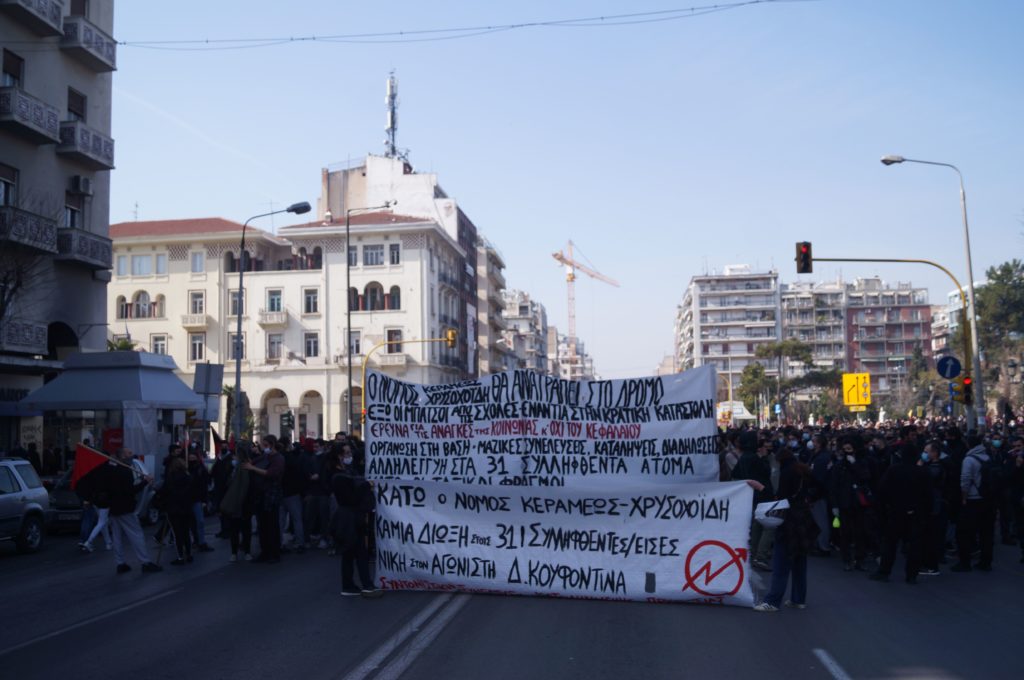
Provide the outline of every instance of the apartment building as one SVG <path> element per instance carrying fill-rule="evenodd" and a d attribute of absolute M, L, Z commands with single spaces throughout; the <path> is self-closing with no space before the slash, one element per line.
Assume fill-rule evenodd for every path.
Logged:
<path fill-rule="evenodd" d="M 245 253 L 239 251 L 242 225 L 219 218 L 112 224 L 116 265 L 109 289 L 110 328 L 115 337 L 130 337 L 142 350 L 172 355 L 186 377 L 202 362 L 226 363 L 226 384 L 232 384 L 236 357 L 241 359 L 242 384 L 260 432 L 283 433 L 282 415 L 293 412 L 298 436 L 323 436 L 352 427 L 359 430 L 364 365 L 408 381 L 431 384 L 456 381 L 468 377 L 465 356 L 441 343 L 414 342 L 442 336 L 454 321 L 461 294 L 454 272 L 463 272 L 466 253 L 437 222 L 390 212 L 371 212 L 350 216 L 351 244 L 346 248 L 344 223 L 325 221 L 283 227 L 276 236 L 254 228 L 247 229 Z M 239 269 L 244 269 L 244 294 L 239 295 Z M 242 321 L 241 342 L 236 344 L 239 314 Z M 350 370 L 353 389 L 350 399 L 348 392 Z"/>
<path fill-rule="evenodd" d="M 550 374 L 555 375 L 567 380 L 589 380 L 600 379 L 595 370 L 593 358 L 586 353 L 585 345 L 578 337 L 571 341 L 567 335 L 559 334 L 556 327 L 549 327 L 548 342 L 549 355 L 548 360 Z"/>
<path fill-rule="evenodd" d="M 874 394 L 884 395 L 897 393 L 909 380 L 910 360 L 916 350 L 920 350 L 926 360 L 930 362 L 932 358 L 931 306 L 928 301 L 928 291 L 903 282 L 891 287 L 876 277 L 858 279 L 847 289 L 846 332 L 849 341 L 847 347 L 847 364 L 851 373 L 871 373 L 872 390 Z"/>
<path fill-rule="evenodd" d="M 479 359 L 478 373 L 482 375 L 509 370 L 517 366 L 514 349 L 506 340 L 508 326 L 504 316 L 505 303 L 503 295 L 506 283 L 503 272 L 505 264 L 499 250 L 491 243 L 483 238 L 479 238 L 477 244 L 477 325 L 478 329 L 477 350 Z"/>
<path fill-rule="evenodd" d="M 729 265 L 720 273 L 692 277 L 677 311 L 675 323 L 675 346 L 676 364 L 682 371 L 712 363 L 721 377 L 720 394 L 726 395 L 730 381 L 734 390 L 740 385 L 742 371 L 752 361 L 761 361 L 769 375 L 777 376 L 780 371 L 776 361 L 755 359 L 758 346 L 778 341 L 781 336 L 780 295 L 777 271 L 754 272 L 749 265 Z"/>
<path fill-rule="evenodd" d="M 834 370 L 844 371 L 846 367 L 846 284 L 838 281 L 817 283 L 803 282 L 781 284 L 781 302 L 783 339 L 795 339 L 812 347 L 813 366 L 815 370 L 826 371 Z M 785 377 L 798 377 L 808 369 L 802 362 L 787 360 L 784 369 Z"/>
<path fill-rule="evenodd" d="M 931 305 L 931 338 L 932 358 L 937 359 L 950 354 L 958 354 L 951 344 L 952 340 L 950 314 L 947 307 L 942 305 Z"/>
<path fill-rule="evenodd" d="M 504 315 L 508 328 L 505 335 L 517 358 L 517 366 L 547 374 L 551 368 L 548 357 L 549 330 L 545 306 L 527 293 L 520 290 L 505 290 L 504 295 Z"/>
<path fill-rule="evenodd" d="M 112 36 L 115 3 L 111 0 L 0 0 L 0 245 L 0 449 L 16 442 L 40 442 L 43 430 L 42 417 L 25 412 L 15 403 L 44 382 L 44 375 L 60 370 L 63 358 L 75 351 L 105 349 L 106 285 L 110 278 L 111 243 L 108 237 L 110 171 L 114 166 L 114 142 L 111 138 L 111 74 L 116 68 L 117 48 Z"/>

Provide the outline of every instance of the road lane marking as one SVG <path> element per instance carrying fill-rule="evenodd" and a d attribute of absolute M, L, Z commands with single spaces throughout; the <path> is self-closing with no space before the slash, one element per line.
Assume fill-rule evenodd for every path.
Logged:
<path fill-rule="evenodd" d="M 832 656 L 825 650 L 820 648 L 813 649 L 814 655 L 822 662 L 826 669 L 835 680 L 853 680 Z"/>
<path fill-rule="evenodd" d="M 427 648 L 455 616 L 468 602 L 471 597 L 467 594 L 460 594 L 455 597 L 428 625 L 424 630 L 411 641 L 407 649 L 397 658 L 381 670 L 374 680 L 397 680 Z"/>
<path fill-rule="evenodd" d="M 419 630 L 439 609 L 450 601 L 454 597 L 450 592 L 436 597 L 422 610 L 379 647 L 355 669 L 345 676 L 343 680 L 363 680 L 376 670 L 396 649 Z"/>
<path fill-rule="evenodd" d="M 183 588 L 176 588 L 115 609 L 92 617 L 41 636 L 34 638 L 15 646 L 0 650 L 0 656 L 16 651 L 34 644 L 60 635 L 95 622 L 141 606 L 163 598 L 181 591 Z"/>

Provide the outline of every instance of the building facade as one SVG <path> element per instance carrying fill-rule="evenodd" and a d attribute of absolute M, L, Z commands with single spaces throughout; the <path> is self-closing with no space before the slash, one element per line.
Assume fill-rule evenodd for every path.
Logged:
<path fill-rule="evenodd" d="M 276 236 L 254 229 L 247 230 L 245 253 L 240 252 L 241 225 L 220 218 L 113 224 L 115 267 L 109 290 L 110 328 L 115 338 L 128 337 L 145 351 L 172 355 L 189 383 L 198 363 L 225 363 L 225 385 L 233 385 L 237 345 L 241 347 L 242 386 L 260 433 L 325 436 L 340 430 L 359 430 L 364 366 L 408 381 L 428 384 L 458 381 L 469 376 L 465 354 L 442 343 L 417 341 L 441 337 L 452 324 L 461 295 L 453 273 L 463 270 L 467 252 L 435 221 L 387 212 L 351 215 L 351 244 L 346 248 L 344 223 L 326 221 L 283 227 Z M 288 411 L 294 416 L 295 432 L 286 432 L 281 418 Z M 238 293 L 240 268 L 244 268 L 244 295 Z M 236 343 L 239 314 L 242 321 L 241 343 Z"/>
<path fill-rule="evenodd" d="M 477 257 L 477 317 L 478 336 L 477 340 L 478 368 L 479 376 L 509 370 L 518 366 L 513 345 L 507 342 L 508 323 L 504 318 L 505 305 L 503 296 L 506 283 L 503 272 L 505 263 L 498 249 L 486 239 L 479 238 L 476 249 Z"/>
<path fill-rule="evenodd" d="M 677 312 L 675 324 L 675 346 L 676 364 L 682 371 L 713 363 L 721 379 L 720 394 L 728 394 L 730 382 L 733 390 L 739 387 L 743 370 L 751 362 L 758 361 L 764 365 L 769 376 L 779 376 L 777 361 L 756 359 L 757 346 L 778 341 L 781 335 L 780 310 L 780 296 L 777 271 L 755 272 L 747 265 L 726 266 L 723 274 L 695 276 L 691 279 Z"/>
<path fill-rule="evenodd" d="M 870 373 L 873 394 L 890 395 L 898 393 L 908 382 L 910 375 L 910 362 L 916 350 L 920 350 L 925 360 L 931 363 L 932 355 L 931 307 L 928 301 L 928 289 L 914 287 L 909 283 L 899 283 L 893 288 L 876 277 L 856 280 L 847 290 L 846 333 L 849 340 L 847 347 L 847 364 L 851 373 Z"/>
<path fill-rule="evenodd" d="M 111 138 L 111 75 L 116 67 L 116 44 L 112 36 L 114 8 L 113 0 L 20 0 L 0 1 L 0 50 L 3 62 L 0 77 L 0 332 L 0 450 L 16 441 L 41 443 L 42 418 L 21 411 L 15 402 L 43 383 L 45 376 L 62 368 L 61 360 L 74 351 L 105 350 L 106 286 L 110 278 L 111 243 L 108 237 L 110 171 L 114 166 L 114 142 Z"/>
<path fill-rule="evenodd" d="M 508 328 L 505 334 L 508 346 L 513 347 L 517 360 L 517 367 L 526 368 L 544 374 L 549 373 L 551 367 L 548 357 L 549 330 L 545 306 L 525 292 L 518 290 L 505 290 L 504 295 L 504 316 Z"/>
<path fill-rule="evenodd" d="M 845 371 L 847 355 L 846 318 L 845 314 L 847 286 L 840 281 L 816 283 L 800 282 L 781 285 L 781 303 L 783 339 L 793 339 L 811 345 L 814 371 Z M 798 377 L 809 369 L 801 362 L 787 360 L 784 369 L 786 377 Z"/>

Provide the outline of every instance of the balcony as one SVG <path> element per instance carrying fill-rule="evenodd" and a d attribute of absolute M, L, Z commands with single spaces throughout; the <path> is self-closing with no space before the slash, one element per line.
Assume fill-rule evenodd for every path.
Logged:
<path fill-rule="evenodd" d="M 489 322 L 492 327 L 504 330 L 508 328 L 504 318 L 499 315 L 492 314 L 488 316 Z"/>
<path fill-rule="evenodd" d="M 185 329 L 192 330 L 202 330 L 207 328 L 209 324 L 209 316 L 204 313 L 199 313 L 195 314 L 183 314 L 181 324 Z"/>
<path fill-rule="evenodd" d="M 62 35 L 63 3 L 58 0 L 0 0 L 0 10 L 24 24 L 38 35 L 49 37 Z"/>
<path fill-rule="evenodd" d="M 116 70 L 116 44 L 113 38 L 105 33 L 92 23 L 82 16 L 68 16 L 63 23 L 63 37 L 60 44 L 61 48 L 79 60 L 88 67 L 97 72 L 108 72 Z"/>
<path fill-rule="evenodd" d="M 57 253 L 57 225 L 56 221 L 28 211 L 8 206 L 0 208 L 0 244 L 13 243 L 22 245 L 33 249 L 50 253 Z"/>
<path fill-rule="evenodd" d="M 284 311 L 270 311 L 260 310 L 258 318 L 258 323 L 263 327 L 267 328 L 271 327 L 282 328 L 288 326 L 288 314 Z"/>
<path fill-rule="evenodd" d="M 57 235 L 57 254 L 56 260 L 75 262 L 96 269 L 110 269 L 112 265 L 112 241 L 108 238 L 79 229 L 69 228 L 71 229 L 59 229 Z"/>
<path fill-rule="evenodd" d="M 387 353 L 378 356 L 378 364 L 382 367 L 390 366 L 395 367 L 403 367 L 407 365 L 409 356 L 404 353 Z"/>
<path fill-rule="evenodd" d="M 34 97 L 17 86 L 0 87 L 0 126 L 35 144 L 48 144 L 60 141 L 59 109 Z"/>
<path fill-rule="evenodd" d="M 504 289 L 506 286 L 506 280 L 501 269 L 497 267 L 489 266 L 488 268 L 488 274 L 491 280 L 498 289 Z"/>
<path fill-rule="evenodd" d="M 68 121 L 60 123 L 60 143 L 56 149 L 57 153 L 79 162 L 92 170 L 110 170 L 114 168 L 114 141 L 110 138 L 89 127 L 80 121 Z"/>
<path fill-rule="evenodd" d="M 10 319 L 3 323 L 0 335 L 0 351 L 17 352 L 38 355 L 47 355 L 47 325 L 43 323 Z"/>

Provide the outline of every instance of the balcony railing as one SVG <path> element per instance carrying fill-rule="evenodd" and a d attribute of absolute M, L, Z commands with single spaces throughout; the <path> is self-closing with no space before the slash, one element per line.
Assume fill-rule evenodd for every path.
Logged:
<path fill-rule="evenodd" d="M 58 229 L 57 238 L 57 248 L 58 256 L 54 259 L 76 262 L 97 269 L 110 269 L 112 265 L 112 241 L 108 238 L 79 229 Z"/>
<path fill-rule="evenodd" d="M 288 325 L 288 314 L 284 311 L 270 311 L 260 310 L 258 319 L 261 326 L 268 327 L 283 327 Z"/>
<path fill-rule="evenodd" d="M 186 314 L 182 315 L 182 327 L 189 329 L 205 329 L 209 323 L 209 318 L 207 314 L 203 313 L 199 313 L 195 314 Z"/>
<path fill-rule="evenodd" d="M 42 323 L 9 319 L 0 324 L 0 351 L 17 352 L 39 355 L 47 353 L 47 325 Z"/>
<path fill-rule="evenodd" d="M 33 96 L 16 86 L 0 87 L 0 125 L 34 143 L 41 144 L 60 142 L 59 112 L 57 108 Z"/>
<path fill-rule="evenodd" d="M 408 356 L 404 353 L 387 353 L 379 356 L 378 360 L 379 366 L 405 366 L 408 362 Z"/>
<path fill-rule="evenodd" d="M 94 71 L 101 72 L 108 72 L 116 70 L 116 43 L 113 38 L 82 16 L 68 16 L 63 23 L 63 30 L 64 36 L 60 44 L 61 48 L 73 55 Z"/>
<path fill-rule="evenodd" d="M 64 155 L 78 161 L 93 170 L 110 170 L 114 168 L 114 141 L 110 138 L 84 124 L 80 121 L 67 121 L 60 124 L 60 143 L 56 150 L 58 154 Z"/>
<path fill-rule="evenodd" d="M 56 221 L 25 210 L 8 206 L 0 208 L 0 243 L 14 243 L 41 251 L 52 253 L 57 253 L 57 225 Z"/>
<path fill-rule="evenodd" d="M 39 35 L 49 37 L 62 35 L 63 2 L 59 0 L 0 0 L 0 10 L 15 18 Z"/>

